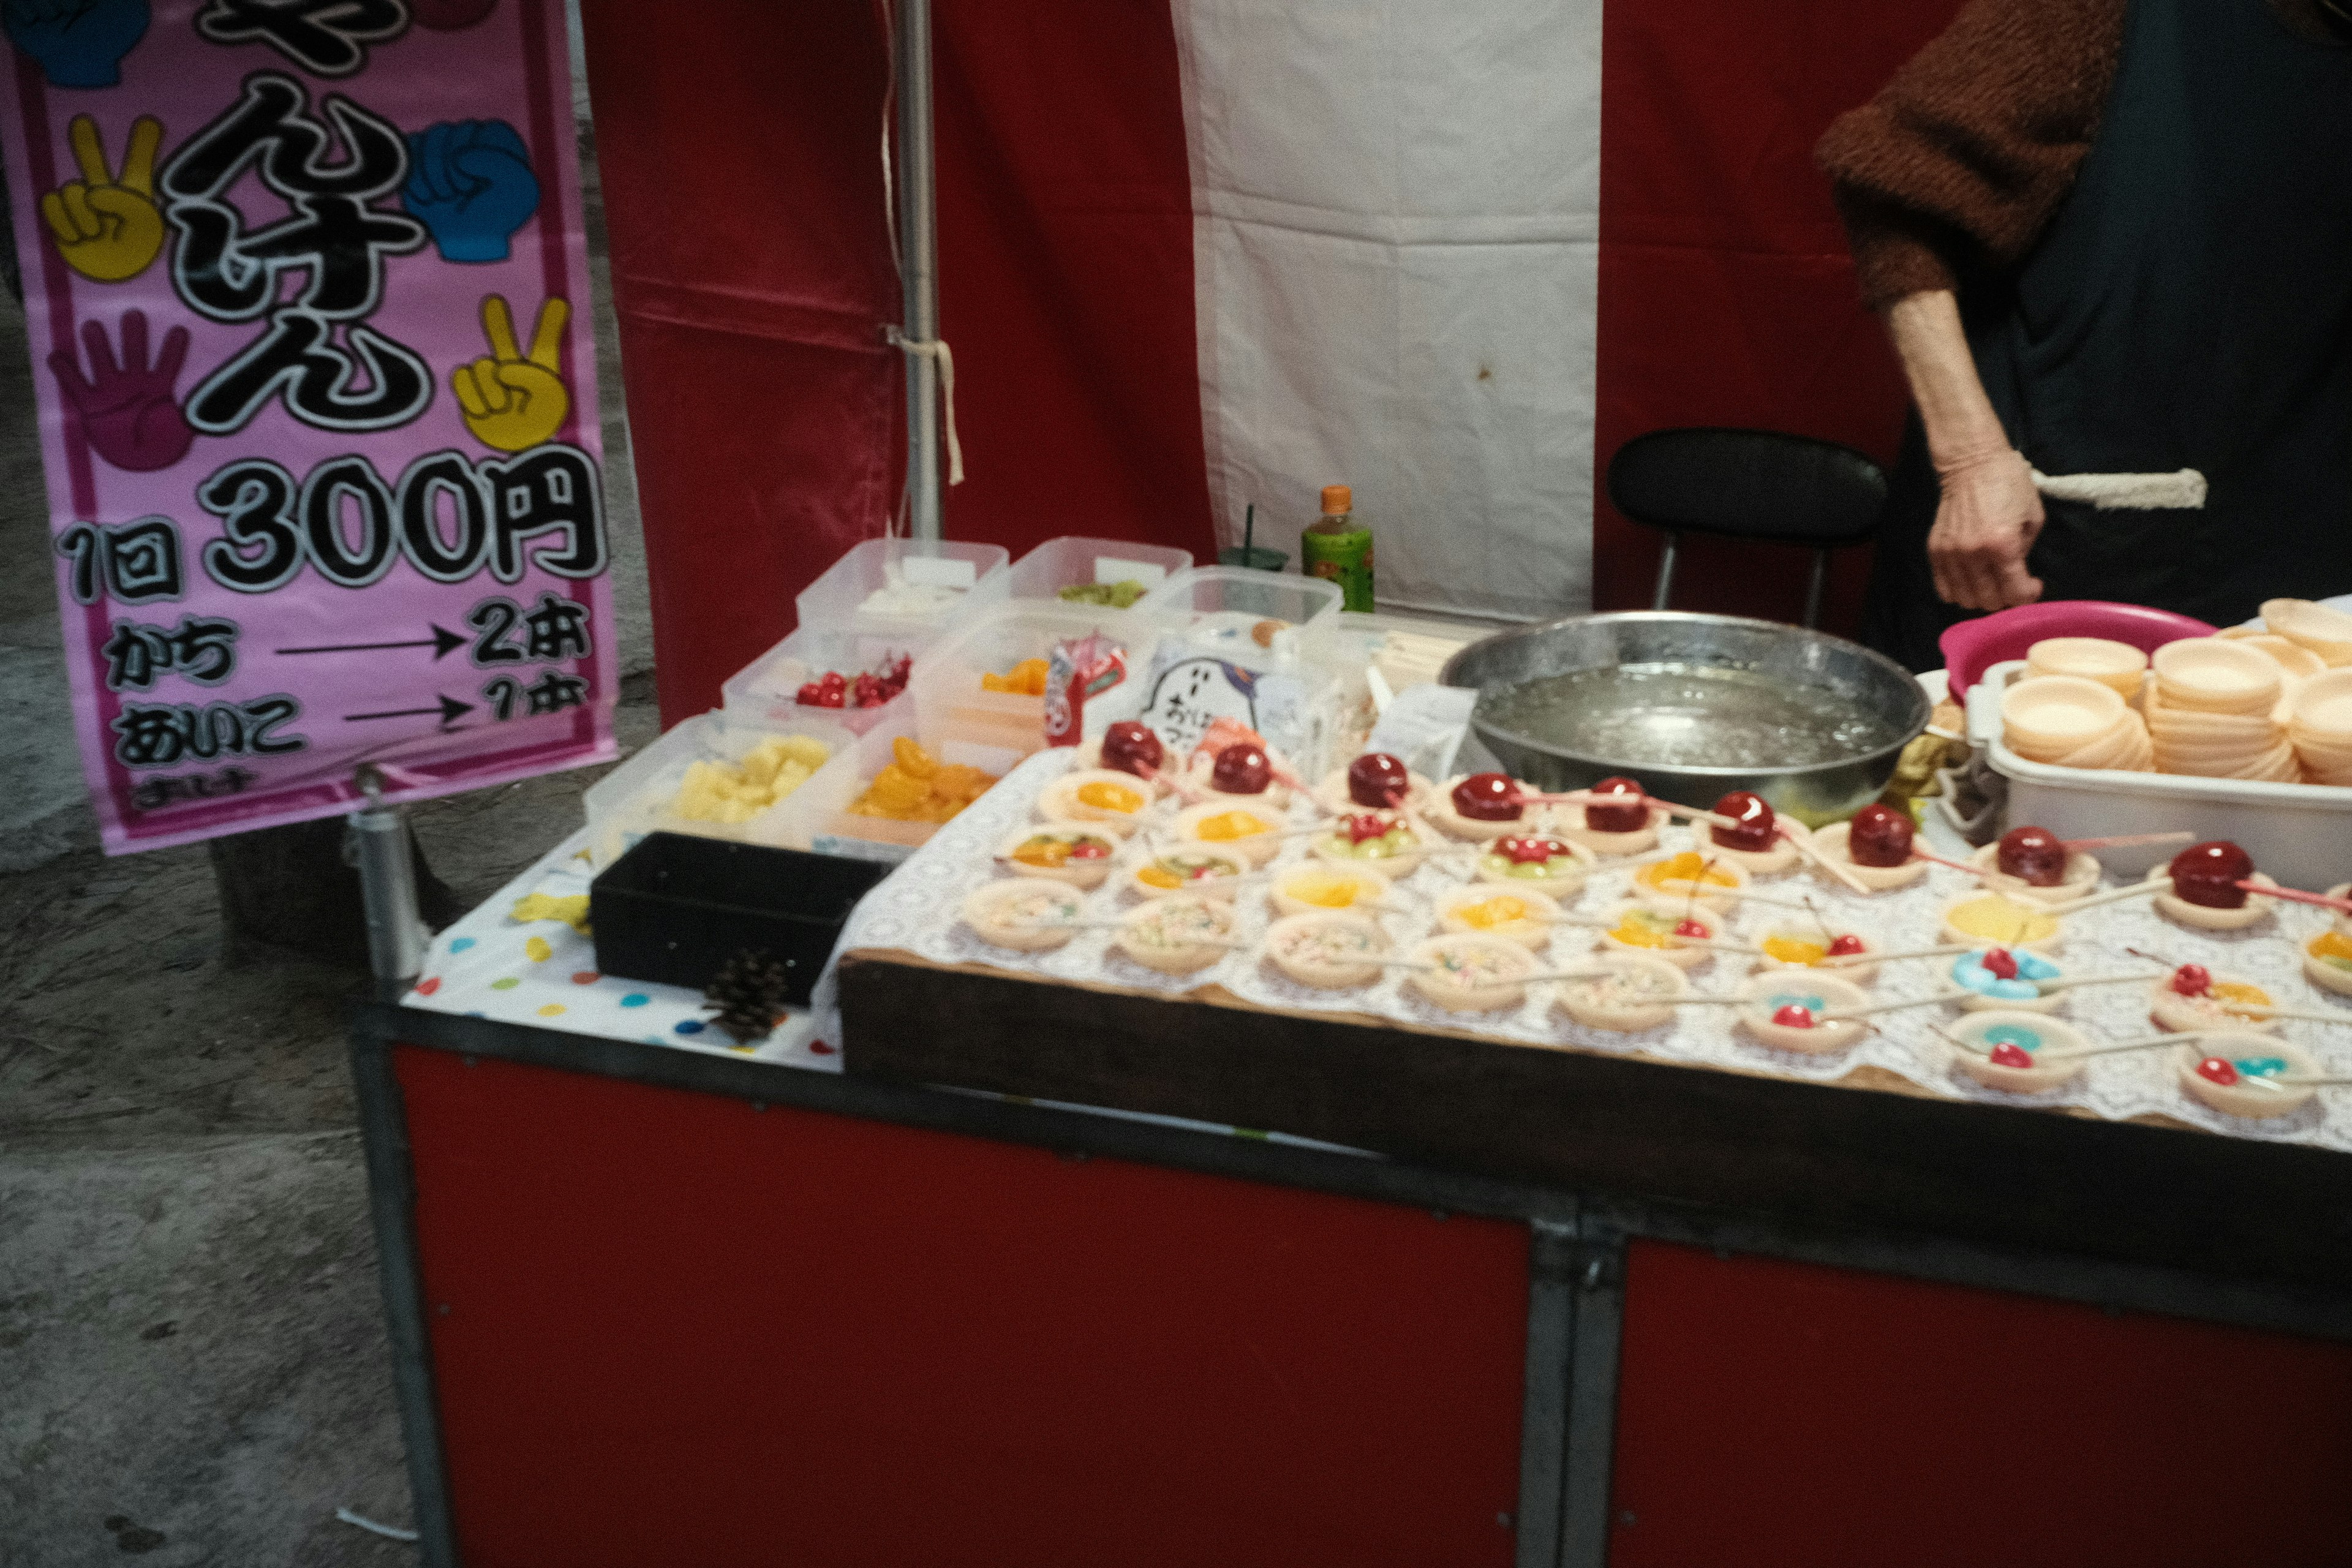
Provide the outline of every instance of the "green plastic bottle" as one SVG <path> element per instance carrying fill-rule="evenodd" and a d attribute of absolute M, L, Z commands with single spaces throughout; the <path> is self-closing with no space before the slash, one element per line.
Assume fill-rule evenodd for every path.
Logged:
<path fill-rule="evenodd" d="M 1374 608 L 1374 547 L 1372 531 L 1352 520 L 1352 493 L 1347 485 L 1326 486 L 1321 494 L 1322 516 L 1302 533 L 1301 563 L 1304 574 L 1337 582 L 1344 591 L 1343 609 L 1370 614 Z"/>

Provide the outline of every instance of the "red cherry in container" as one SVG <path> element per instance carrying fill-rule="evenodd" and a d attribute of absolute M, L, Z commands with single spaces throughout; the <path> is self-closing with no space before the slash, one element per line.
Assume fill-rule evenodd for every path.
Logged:
<path fill-rule="evenodd" d="M 1498 842 L 1496 850 L 1514 864 L 1544 864 L 1557 856 L 1567 856 L 1570 852 L 1565 845 L 1551 839 L 1537 837 L 1507 837 Z"/>
<path fill-rule="evenodd" d="M 1802 1029 L 1811 1029 L 1817 1024 L 1814 1016 L 1806 1006 L 1790 1003 L 1777 1009 L 1770 1017 L 1775 1026 Z"/>
<path fill-rule="evenodd" d="M 1212 788 L 1227 795 L 1255 795 L 1265 793 L 1272 781 L 1271 763 L 1263 748 L 1249 742 L 1234 742 L 1217 753 L 1211 771 Z"/>
<path fill-rule="evenodd" d="M 1993 948 L 1986 952 L 1981 962 L 1983 968 L 1997 979 L 2006 981 L 2017 979 L 2020 970 L 2014 955 L 2006 948 Z"/>
<path fill-rule="evenodd" d="M 1706 925 L 1693 918 L 1684 918 L 1674 927 L 1673 933 L 1675 937 L 1692 940 L 1711 940 L 1712 932 Z"/>
<path fill-rule="evenodd" d="M 1592 786 L 1591 793 L 1596 796 L 1622 796 L 1623 800 L 1607 801 L 1597 799 L 1588 803 L 1584 809 L 1586 828 L 1593 832 L 1623 833 L 1639 831 L 1648 826 L 1651 809 L 1646 793 L 1638 782 L 1626 776 L 1606 777 Z"/>
<path fill-rule="evenodd" d="M 1526 807 L 1517 783 L 1501 773 L 1481 773 L 1466 777 L 1454 786 L 1451 796 L 1455 811 L 1465 819 L 1485 822 L 1515 821 L 1522 819 Z"/>
<path fill-rule="evenodd" d="M 1864 940 L 1853 932 L 1838 935 L 1828 947 L 1828 955 L 1840 957 L 1862 954 L 1867 950 Z"/>
<path fill-rule="evenodd" d="M 1710 830 L 1713 842 L 1718 847 L 1743 851 L 1769 851 L 1777 837 L 1776 817 L 1772 806 L 1753 793 L 1742 791 L 1724 795 L 1712 808 L 1717 816 L 1733 819 L 1734 826 L 1713 826 Z"/>
<path fill-rule="evenodd" d="M 1392 808 L 1402 804 L 1411 791 L 1410 775 L 1402 761 L 1389 753 L 1367 753 L 1355 759 L 1347 769 L 1347 782 L 1349 797 L 1358 805 L 1374 809 Z"/>
<path fill-rule="evenodd" d="M 2002 874 L 2017 878 L 2034 887 L 2056 887 L 2063 882 L 2071 854 L 2056 835 L 2041 826 L 2026 826 L 2011 829 L 2000 839 L 1996 853 L 1996 867 Z"/>
<path fill-rule="evenodd" d="M 1857 865 L 1879 868 L 1891 868 L 1908 864 L 1916 826 L 1909 816 L 1877 804 L 1866 805 L 1851 819 L 1848 842 L 1849 856 Z"/>
<path fill-rule="evenodd" d="M 817 681 L 809 681 L 797 689 L 795 700 L 799 705 L 811 706 L 822 706 L 822 689 Z"/>
<path fill-rule="evenodd" d="M 1361 814 L 1344 818 L 1343 830 L 1352 844 L 1360 844 L 1382 837 L 1389 832 L 1391 825 L 1388 819 L 1374 814 Z"/>
<path fill-rule="evenodd" d="M 2254 868 L 2250 856 L 2240 847 L 2229 841 L 2210 841 L 2190 847 L 2175 857 L 2168 868 L 2175 895 L 2191 905 L 2231 910 L 2244 907 L 2249 894 L 2235 884 L 2252 876 Z"/>
<path fill-rule="evenodd" d="M 2224 1058 L 2214 1057 L 2207 1057 L 2200 1061 L 2195 1069 L 2198 1076 L 2219 1086 L 2229 1087 L 2238 1083 L 2240 1075 L 2233 1063 Z"/>
<path fill-rule="evenodd" d="M 1149 779 L 1157 775 L 1164 762 L 1164 748 L 1155 732 L 1142 723 L 1129 721 L 1112 723 L 1106 731 L 1099 745 L 1100 761 L 1106 768 Z"/>
<path fill-rule="evenodd" d="M 2001 1042 L 1991 1048 L 1989 1060 L 1994 1065 L 2009 1068 L 2030 1069 L 2034 1066 L 2032 1055 L 2013 1042 Z"/>
<path fill-rule="evenodd" d="M 2204 965 L 2186 964 L 2177 968 L 2170 978 L 2169 987 L 2175 994 L 2189 998 L 2201 997 L 2212 994 L 2213 981 L 2210 971 Z"/>
<path fill-rule="evenodd" d="M 1068 858 L 1074 859 L 1092 859 L 1105 858 L 1109 852 L 1107 847 L 1100 842 L 1089 839 L 1081 839 L 1072 844 L 1068 851 Z"/>

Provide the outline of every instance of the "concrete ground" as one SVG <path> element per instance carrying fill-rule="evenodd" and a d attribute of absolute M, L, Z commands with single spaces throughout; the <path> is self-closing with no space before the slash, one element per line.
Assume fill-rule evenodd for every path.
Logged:
<path fill-rule="evenodd" d="M 110 859 L 100 855 L 74 748 L 54 595 L 23 312 L 0 293 L 0 1568 L 79 1568 L 136 1556 L 157 1568 L 413 1563 L 416 1550 L 335 1521 L 338 1507 L 400 1526 L 410 1515 L 340 1012 L 365 975 L 267 949 L 226 963 L 212 875 L 202 846 Z M 432 866 L 468 903 L 481 900 L 576 826 L 590 769 L 430 804 L 412 815 Z M 624 679 L 620 739 L 631 748 L 653 737 L 650 627 L 590 137 L 583 122 Z"/>

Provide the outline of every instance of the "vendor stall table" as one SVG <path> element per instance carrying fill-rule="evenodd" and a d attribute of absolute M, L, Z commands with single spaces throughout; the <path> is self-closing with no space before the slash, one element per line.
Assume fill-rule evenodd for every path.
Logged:
<path fill-rule="evenodd" d="M 1532 1050 L 1465 1034 L 989 971 L 869 948 L 843 957 L 840 1038 L 801 1022 L 750 1059 L 679 1034 L 694 998 L 594 975 L 571 927 L 509 918 L 525 894 L 557 897 L 572 866 L 562 850 L 436 944 L 433 994 L 362 1014 L 353 1042 L 426 1562 L 485 1568 L 542 1563 L 2336 1563 L 2351 1539 L 2352 1164 L 2337 1149 L 1969 1102 L 1882 1076 L 1836 1086 L 1573 1049 Z"/>

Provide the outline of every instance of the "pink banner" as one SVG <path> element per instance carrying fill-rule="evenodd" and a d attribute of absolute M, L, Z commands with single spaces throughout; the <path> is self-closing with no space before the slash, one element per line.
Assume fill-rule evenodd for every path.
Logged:
<path fill-rule="evenodd" d="M 393 799 L 434 796 L 609 758 L 615 679 L 588 287 L 561 0 L 0 0 L 0 25 L 14 50 L 13 101 L 0 121 L 39 399 L 55 559 L 82 755 L 110 854 L 349 811 L 362 763 L 378 767 Z"/>

